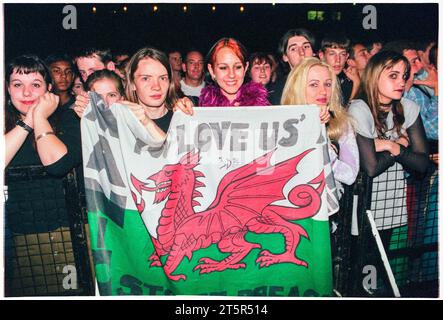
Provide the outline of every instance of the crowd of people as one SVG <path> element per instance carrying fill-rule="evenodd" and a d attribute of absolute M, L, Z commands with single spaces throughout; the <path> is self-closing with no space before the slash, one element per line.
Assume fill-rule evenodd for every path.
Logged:
<path fill-rule="evenodd" d="M 435 41 L 417 43 L 405 40 L 371 43 L 352 41 L 341 34 L 330 34 L 318 42 L 309 30 L 297 28 L 286 31 L 280 40 L 277 54 L 269 52 L 254 52 L 250 54 L 238 39 L 224 38 L 217 41 L 206 54 L 191 48 L 184 55 L 175 49 L 167 53 L 151 47 L 142 48 L 132 55 L 125 52 L 116 52 L 112 55 L 110 50 L 89 48 L 73 56 L 51 55 L 44 60 L 32 54 L 16 57 L 7 64 L 6 73 L 7 96 L 5 108 L 5 169 L 16 166 L 43 165 L 48 174 L 61 178 L 74 168 L 81 166 L 80 119 L 89 101 L 88 90 L 100 94 L 108 107 L 117 101 L 128 107 L 147 129 L 163 136 L 167 133 L 173 114 L 178 109 L 191 115 L 194 108 L 215 106 L 230 107 L 242 106 L 309 105 L 320 108 L 320 121 L 326 125 L 332 171 L 337 184 L 353 185 L 360 170 L 375 178 L 396 164 L 408 171 L 425 173 L 432 162 L 438 164 L 438 71 L 437 61 L 438 47 Z"/>

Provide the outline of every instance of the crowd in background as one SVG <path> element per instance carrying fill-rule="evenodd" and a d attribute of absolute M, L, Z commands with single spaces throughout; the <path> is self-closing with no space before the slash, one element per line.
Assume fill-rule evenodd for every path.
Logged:
<path fill-rule="evenodd" d="M 326 124 L 332 170 L 337 185 L 352 185 L 361 169 L 374 179 L 397 165 L 407 172 L 426 173 L 431 166 L 438 165 L 438 46 L 435 40 L 425 40 L 421 43 L 404 40 L 369 43 L 349 39 L 342 34 L 329 34 L 319 41 L 308 29 L 296 28 L 287 31 L 282 37 L 275 54 L 272 47 L 269 52 L 249 52 L 238 39 L 224 38 L 217 41 L 206 54 L 190 48 L 187 52 L 172 51 L 165 53 L 157 48 L 145 47 L 134 53 L 124 52 L 112 52 L 107 49 L 88 48 L 75 54 L 53 55 L 43 58 L 30 54 L 18 56 L 7 64 L 6 72 L 7 96 L 5 108 L 5 168 L 30 165 L 43 165 L 48 174 L 58 178 L 65 176 L 71 169 L 81 167 L 80 119 L 89 100 L 88 91 L 99 93 L 108 107 L 117 101 L 132 110 L 146 129 L 160 137 L 165 137 L 174 112 L 179 109 L 191 115 L 196 107 L 225 106 L 262 106 L 270 109 L 274 105 L 313 105 L 320 108 L 320 122 Z M 389 228 L 379 225 L 383 237 L 389 236 Z"/>

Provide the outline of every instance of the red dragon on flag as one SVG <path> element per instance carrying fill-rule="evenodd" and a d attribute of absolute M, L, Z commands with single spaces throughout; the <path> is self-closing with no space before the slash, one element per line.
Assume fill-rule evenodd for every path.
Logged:
<path fill-rule="evenodd" d="M 194 207 L 200 205 L 196 199 L 202 195 L 197 189 L 206 185 L 197 179 L 206 176 L 195 168 L 200 162 L 200 153 L 192 151 L 184 155 L 177 164 L 164 165 L 163 169 L 147 178 L 154 182 L 154 186 L 139 180 L 131 174 L 131 182 L 138 194 L 131 192 L 138 211 L 142 214 L 146 204 L 142 197 L 142 191 L 155 192 L 154 203 L 159 203 L 168 198 L 163 208 L 157 229 L 158 239 L 152 238 L 155 248 L 154 253 L 150 256 L 151 266 L 163 267 L 159 257 L 168 255 L 164 268 L 167 277 L 173 281 L 186 280 L 185 274 L 172 275 L 185 256 L 191 261 L 193 252 L 217 244 L 219 251 L 231 254 L 219 262 L 208 257 L 199 259 L 199 264 L 193 269 L 203 273 L 208 273 L 230 269 L 246 268 L 245 264 L 241 262 L 252 250 L 262 248 L 259 244 L 247 242 L 244 236 L 249 232 L 260 234 L 281 233 L 285 239 L 285 251 L 280 254 L 275 254 L 263 249 L 256 260 L 261 268 L 280 263 L 292 263 L 306 268 L 308 263 L 296 257 L 296 251 L 301 237 L 310 238 L 304 228 L 292 221 L 313 217 L 321 208 L 321 195 L 325 186 L 324 171 L 306 184 L 299 184 L 290 191 L 287 198 L 296 207 L 288 207 L 271 204 L 276 201 L 285 199 L 283 188 L 291 178 L 298 174 L 297 166 L 302 159 L 314 149 L 309 149 L 296 156 L 274 165 L 269 164 L 275 150 L 269 152 L 249 163 L 226 174 L 219 183 L 214 201 L 203 212 L 195 212 Z"/>

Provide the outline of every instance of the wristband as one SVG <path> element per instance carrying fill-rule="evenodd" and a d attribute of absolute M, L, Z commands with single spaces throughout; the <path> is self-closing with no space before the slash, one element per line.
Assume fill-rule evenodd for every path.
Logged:
<path fill-rule="evenodd" d="M 21 120 L 17 120 L 16 122 L 16 126 L 17 125 L 21 127 L 29 133 L 32 133 L 33 132 L 33 128 L 32 128 L 25 123 Z"/>
<path fill-rule="evenodd" d="M 48 131 L 50 132 L 45 132 L 39 135 L 35 138 L 35 141 L 37 141 L 42 138 L 48 135 L 54 135 L 56 134 L 52 131 Z"/>

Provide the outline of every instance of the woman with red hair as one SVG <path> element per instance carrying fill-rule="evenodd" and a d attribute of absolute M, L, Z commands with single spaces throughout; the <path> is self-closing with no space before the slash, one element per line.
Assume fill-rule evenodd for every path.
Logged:
<path fill-rule="evenodd" d="M 222 38 L 214 44 L 207 56 L 208 65 L 207 63 L 208 70 L 215 84 L 206 86 L 202 91 L 199 100 L 199 106 L 265 106 L 270 105 L 268 98 L 268 93 L 263 85 L 254 82 L 244 83 L 245 75 L 249 66 L 246 48 L 239 42 L 232 38 Z"/>

